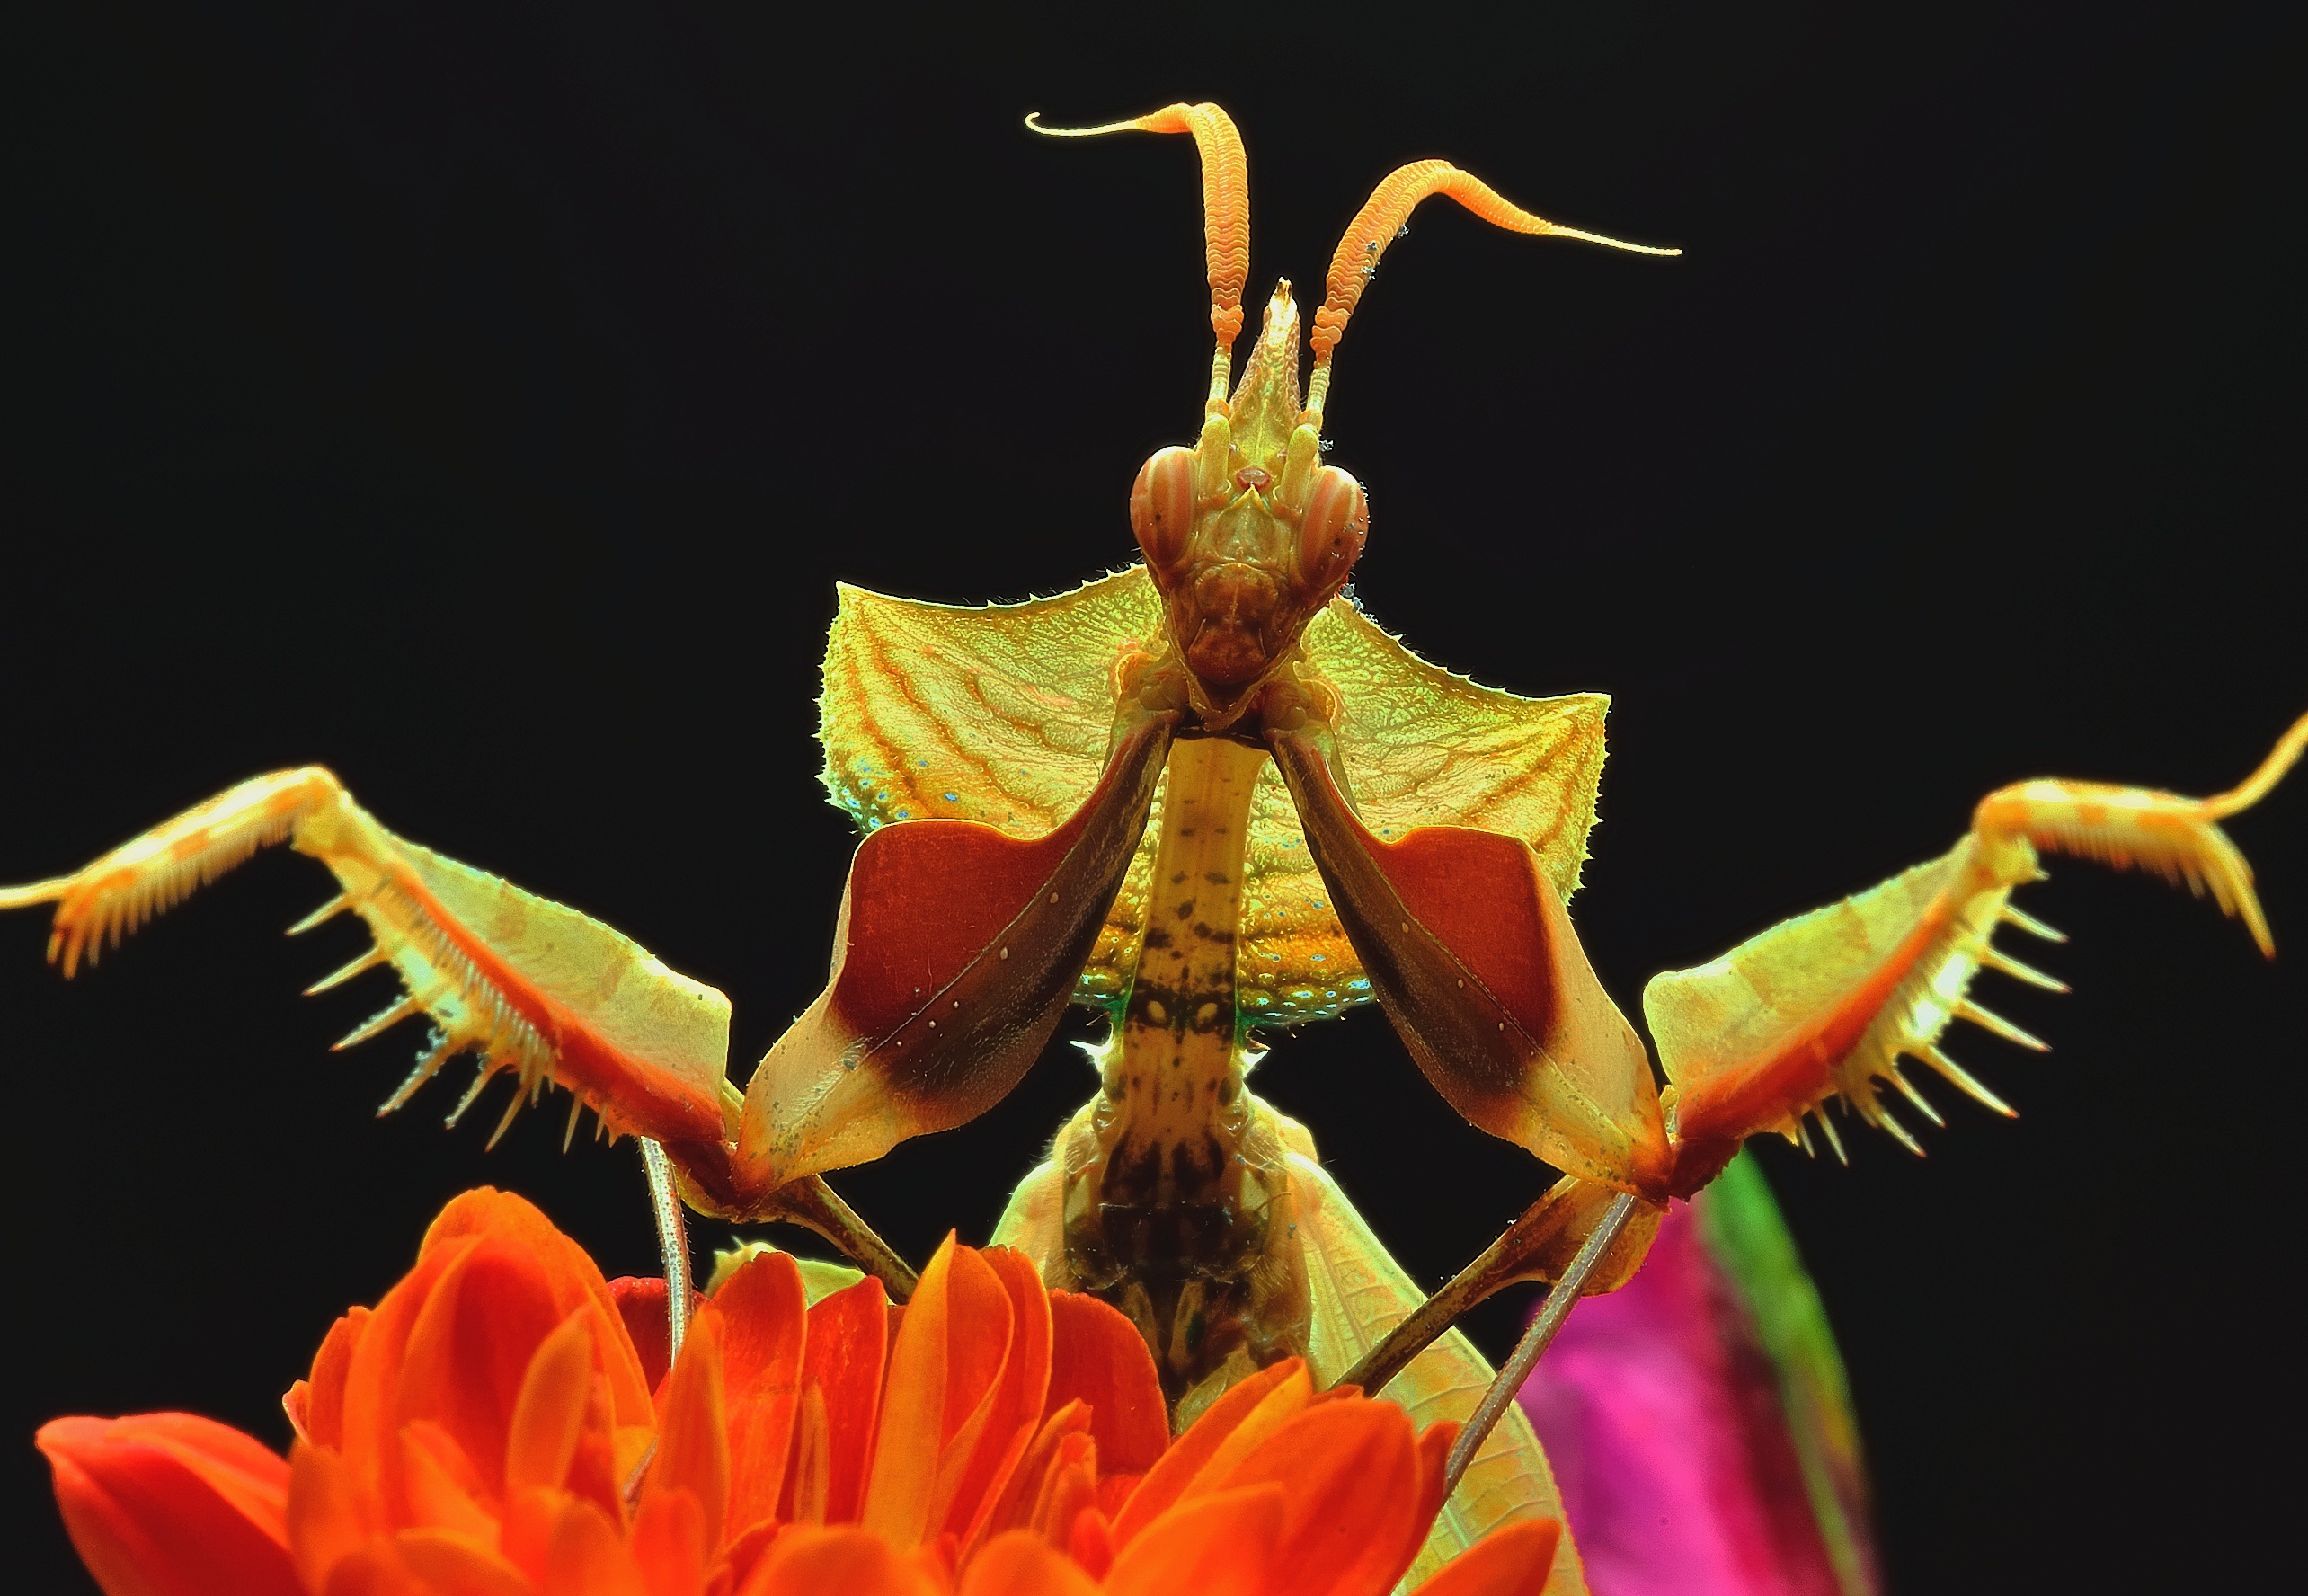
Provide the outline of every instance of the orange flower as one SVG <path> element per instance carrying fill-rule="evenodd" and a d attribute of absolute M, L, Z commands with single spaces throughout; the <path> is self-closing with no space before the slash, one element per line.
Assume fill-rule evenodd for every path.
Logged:
<path fill-rule="evenodd" d="M 1096 1299 L 1044 1290 L 1027 1261 L 1008 1250 L 941 1246 L 902 1309 L 869 1280 L 807 1306 L 799 1269 L 782 1253 L 750 1259 L 696 1309 L 679 1361 L 664 1370 L 661 1282 L 606 1281 L 584 1252 L 522 1199 L 484 1189 L 456 1199 L 428 1230 L 416 1267 L 377 1305 L 340 1318 L 285 1403 L 299 1436 L 287 1464 L 239 1432 L 185 1414 L 57 1420 L 40 1432 L 68 1530 L 97 1581 L 116 1596 L 230 1590 L 282 1596 L 799 1596 L 833 1591 L 911 1596 L 1051 1596 L 1190 1590 L 1197 1596 L 1383 1596 L 1408 1565 L 1438 1508 L 1448 1424 L 1416 1436 L 1400 1409 L 1347 1390 L 1317 1393 L 1296 1359 L 1242 1381 L 1173 1443 L 1151 1361 L 1130 1322 Z M 1549 1521 L 1502 1530 L 1427 1583 L 1427 1596 L 1500 1596 L 1539 1588 L 1558 1533 Z"/>

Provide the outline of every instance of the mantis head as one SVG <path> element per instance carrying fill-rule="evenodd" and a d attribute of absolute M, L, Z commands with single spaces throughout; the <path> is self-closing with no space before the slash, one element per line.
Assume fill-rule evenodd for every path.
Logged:
<path fill-rule="evenodd" d="M 1368 534 L 1368 499 L 1354 475 L 1319 462 L 1318 419 L 1302 421 L 1299 378 L 1300 316 L 1286 280 L 1278 284 L 1240 384 L 1228 405 L 1212 405 L 1195 446 L 1163 448 L 1141 467 L 1129 498 L 1132 526 L 1166 607 L 1172 640 L 1212 707 L 1223 714 L 1290 654 L 1305 625 L 1345 585 Z"/>
<path fill-rule="evenodd" d="M 1130 129 L 1193 135 L 1202 158 L 1208 278 L 1217 345 L 1201 432 L 1194 445 L 1160 448 L 1141 467 L 1129 498 L 1132 526 L 1165 606 L 1170 641 L 1192 678 L 1196 709 L 1214 730 L 1232 723 L 1253 700 L 1256 687 L 1293 655 L 1305 625 L 1345 587 L 1369 533 L 1368 495 L 1352 474 L 1321 463 L 1323 421 L 1335 348 L 1381 255 L 1424 198 L 1443 193 L 1491 223 L 1517 232 L 1558 235 L 1645 253 L 1673 255 L 1680 251 L 1630 244 L 1548 222 L 1507 202 L 1478 180 L 1439 159 L 1410 163 L 1388 174 L 1354 219 L 1334 253 L 1310 338 L 1315 367 L 1302 397 L 1300 384 L 1300 318 L 1287 279 L 1278 283 L 1238 385 L 1228 393 L 1248 256 L 1247 166 L 1238 132 L 1217 105 L 1179 103 L 1131 120 L 1083 129 L 1029 129 L 1055 136 L 1085 137 Z"/>

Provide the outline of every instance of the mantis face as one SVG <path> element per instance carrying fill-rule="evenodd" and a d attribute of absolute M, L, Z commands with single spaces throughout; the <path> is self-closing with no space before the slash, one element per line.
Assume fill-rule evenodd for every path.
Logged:
<path fill-rule="evenodd" d="M 1368 533 L 1367 495 L 1353 474 L 1319 463 L 1318 417 L 1302 412 L 1298 375 L 1299 315 L 1285 279 L 1267 306 L 1261 334 L 1230 403 L 1212 400 L 1197 445 L 1161 448 L 1141 466 L 1129 499 L 1132 526 L 1163 601 L 1170 639 L 1192 677 L 1196 709 L 1215 727 L 1235 720 L 1256 687 L 1294 650 L 1306 625 L 1345 586 Z"/>

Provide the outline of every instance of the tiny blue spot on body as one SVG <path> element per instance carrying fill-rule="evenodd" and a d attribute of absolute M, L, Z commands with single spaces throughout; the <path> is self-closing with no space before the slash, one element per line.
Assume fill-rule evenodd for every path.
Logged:
<path fill-rule="evenodd" d="M 944 800 L 949 802 L 958 802 L 958 794 L 950 791 L 943 794 Z"/>

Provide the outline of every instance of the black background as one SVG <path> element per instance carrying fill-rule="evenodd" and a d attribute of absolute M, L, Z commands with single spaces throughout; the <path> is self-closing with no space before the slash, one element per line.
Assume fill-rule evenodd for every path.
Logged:
<path fill-rule="evenodd" d="M 1602 825 L 1576 913 L 1604 982 L 1632 1012 L 1644 980 L 1946 847 L 1982 791 L 2046 771 L 2207 791 L 2236 780 L 2308 698 L 2299 616 L 2296 68 L 2268 9 L 2108 4 L 1855 23 L 1831 5 L 1549 7 L 1517 24 L 1422 5 L 1380 31 L 1323 13 L 934 22 L 861 5 L 795 30 L 760 9 L 462 3 L 163 16 L 89 4 L 18 8 L 9 30 L 11 470 L 0 607 L 0 877 L 54 874 L 253 771 L 324 760 L 387 825 L 607 919 L 735 1000 L 741 1073 L 817 989 L 850 838 L 814 785 L 815 670 L 836 580 L 954 601 L 1052 592 L 1131 556 L 1123 499 L 1138 461 L 1195 426 L 1206 358 L 1193 151 L 1183 138 L 1043 143 L 1019 120 L 1097 121 L 1186 97 L 1227 103 L 1251 151 L 1254 306 L 1278 272 L 1311 284 L 1366 188 L 1397 161 L 1444 153 L 1550 217 L 1689 250 L 1664 262 L 1494 233 L 1438 203 L 1390 255 L 1341 353 L 1330 430 L 1376 506 L 1359 592 L 1414 647 L 1509 688 L 1615 694 Z M 2298 1352 L 2290 1294 L 2308 780 L 2235 823 L 2289 959 L 2270 967 L 2205 904 L 2074 863 L 2026 901 L 2077 940 L 2039 956 L 2077 995 L 1989 994 L 2058 1050 L 2040 1060 L 1978 1036 L 1957 1051 L 2024 1109 L 2015 1126 L 1957 1102 L 1926 1162 L 1860 1135 L 1848 1172 L 1765 1148 L 1850 1360 L 1897 1590 L 2129 1589 L 2231 1576 L 2294 1539 Z M 293 993 L 361 944 L 350 921 L 294 944 L 278 932 L 331 890 L 306 861 L 267 856 L 69 986 L 41 967 L 42 917 L 0 922 L 8 1120 L 6 1491 L 19 1588 L 77 1588 L 28 1433 L 46 1415 L 186 1406 L 286 1441 L 275 1400 L 335 1313 L 389 1284 L 446 1196 L 485 1180 L 533 1195 L 617 1273 L 652 1269 L 640 1172 L 631 1149 L 558 1151 L 558 1115 L 534 1116 L 484 1157 L 489 1107 L 444 1135 L 445 1090 L 378 1123 L 417 1028 L 342 1056 L 325 1045 L 386 1000 L 386 977 L 311 1003 Z M 1541 1171 L 1454 1121 L 1371 1013 L 1281 1040 L 1256 1086 L 1313 1127 L 1343 1184 L 1422 1280 L 1455 1268 L 1536 1190 Z M 836 1182 L 910 1255 L 952 1225 L 976 1238 L 1091 1077 L 1060 1048 L 999 1110 Z M 1477 1325 L 1496 1352 L 1520 1303 Z"/>

